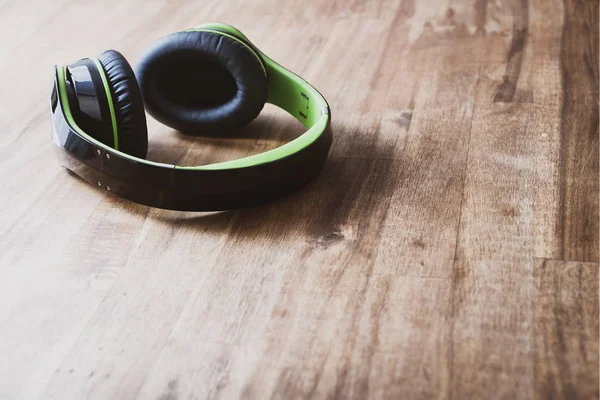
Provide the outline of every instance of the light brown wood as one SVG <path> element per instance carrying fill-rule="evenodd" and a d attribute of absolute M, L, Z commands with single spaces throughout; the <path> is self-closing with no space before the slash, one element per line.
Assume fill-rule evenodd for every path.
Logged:
<path fill-rule="evenodd" d="M 0 399 L 27 399 L 380 398 L 501 399 L 599 398 L 598 313 L 599 214 L 598 1 L 573 0 L 284 1 L 34 1 L 0 0 L 0 85 L 0 158 L 0 207 Z M 222 213 L 182 213 L 152 209 L 115 198 L 80 181 L 56 165 L 50 137 L 49 97 L 52 65 L 95 55 L 108 48 L 119 49 L 134 65 L 143 50 L 162 35 L 216 19 L 237 26 L 271 57 L 312 82 L 331 103 L 335 138 L 326 168 L 316 182 L 292 196 L 260 208 Z M 231 159 L 277 147 L 302 133 L 301 124 L 269 105 L 257 120 L 228 139 L 189 137 L 150 120 L 149 159 L 189 165 Z"/>

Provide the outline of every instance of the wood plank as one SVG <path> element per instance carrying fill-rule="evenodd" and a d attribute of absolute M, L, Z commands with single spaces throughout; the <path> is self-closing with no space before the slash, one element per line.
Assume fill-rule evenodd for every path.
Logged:
<path fill-rule="evenodd" d="M 407 275 L 425 277 L 449 277 L 456 246 L 456 233 L 458 226 L 472 112 L 472 102 L 459 106 L 452 103 L 437 107 L 428 101 L 428 95 L 424 94 L 424 100 L 418 99 L 404 147 L 397 188 L 386 219 L 384 231 L 378 253 L 376 269 L 378 274 Z M 477 73 L 469 83 L 465 82 L 465 96 L 474 89 Z M 427 88 L 441 96 L 446 89 L 442 88 Z"/>
<path fill-rule="evenodd" d="M 565 2 L 565 17 L 561 47 L 561 56 L 563 100 L 561 114 L 560 192 L 559 203 L 560 211 L 557 222 L 562 239 L 561 260 L 598 261 L 600 236 L 597 226 L 600 196 L 598 179 L 599 169 L 599 113 L 598 98 L 599 94 L 598 35 L 589 33 L 599 31 L 598 18 L 599 13 L 598 2 L 581 2 L 570 0 Z M 579 83 L 586 82 L 585 86 Z"/>
<path fill-rule="evenodd" d="M 205 221 L 210 224 L 213 230 L 212 240 L 199 240 L 197 235 L 202 235 L 203 230 L 182 224 L 178 229 L 164 229 L 176 215 L 167 211 L 155 211 L 151 217 L 145 219 L 138 233 L 124 240 L 131 249 L 126 259 L 119 262 L 120 272 L 113 280 L 104 297 L 68 352 L 59 362 L 41 396 L 45 398 L 104 398 L 118 396 L 133 397 L 153 365 L 182 310 L 194 285 L 202 285 L 203 276 L 210 270 L 211 260 L 218 255 L 230 224 L 231 214 L 216 214 Z M 75 249 L 67 249 L 67 254 L 71 254 Z M 182 263 L 182 253 L 186 259 Z M 123 376 L 128 377 L 125 383 Z"/>
<path fill-rule="evenodd" d="M 400 125 L 408 125 L 407 131 L 397 143 L 395 153 L 401 160 L 398 181 L 386 220 L 378 251 L 375 269 L 377 274 L 406 275 L 418 277 L 450 277 L 456 246 L 456 234 L 458 226 L 472 115 L 474 104 L 473 100 L 479 73 L 479 64 L 468 61 L 479 49 L 481 44 L 477 37 L 467 38 L 457 47 L 461 50 L 432 47 L 425 43 L 429 40 L 444 41 L 449 39 L 443 36 L 428 38 L 426 30 L 414 39 L 413 46 L 406 56 L 410 60 L 405 63 L 411 65 L 412 53 L 422 54 L 416 56 L 423 64 L 432 66 L 427 73 L 414 69 L 414 75 L 410 75 L 411 69 L 402 70 L 404 80 L 420 80 L 419 87 L 413 87 L 403 95 L 393 93 L 388 97 L 387 104 L 398 104 L 397 109 L 401 111 L 391 119 Z M 445 8 L 438 7 L 435 12 L 425 4 L 418 4 L 415 11 L 416 24 L 426 26 Z M 379 71 L 393 69 L 399 62 L 389 57 Z M 452 15 L 454 19 L 466 18 L 467 10 Z M 463 89 L 457 94 L 454 85 L 458 81 Z M 382 82 L 386 82 L 386 75 L 381 75 Z"/>
<path fill-rule="evenodd" d="M 536 259 L 534 272 L 535 288 L 532 300 L 533 308 L 533 332 L 534 342 L 536 399 L 560 398 L 581 399 L 596 398 L 600 395 L 599 388 L 598 306 L 598 263 L 569 262 L 543 259 Z"/>
<path fill-rule="evenodd" d="M 474 113 L 456 259 L 452 273 L 451 347 L 448 360 L 451 371 L 451 397 L 456 398 L 531 398 L 533 394 L 533 369 L 531 333 L 532 318 L 530 308 L 522 305 L 531 303 L 533 268 L 533 179 L 532 162 L 534 150 L 533 141 L 527 129 L 527 109 L 509 104 L 497 103 L 486 107 L 478 106 Z"/>

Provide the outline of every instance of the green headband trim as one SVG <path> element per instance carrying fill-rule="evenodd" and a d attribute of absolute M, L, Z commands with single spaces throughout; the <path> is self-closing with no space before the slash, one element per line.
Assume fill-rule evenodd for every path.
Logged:
<path fill-rule="evenodd" d="M 267 102 L 275 105 L 283 109 L 293 116 L 306 126 L 309 130 L 297 138 L 275 149 L 251 156 L 239 159 L 197 167 L 175 166 L 179 169 L 199 170 L 203 169 L 210 170 L 240 168 L 262 164 L 281 159 L 297 152 L 310 145 L 323 134 L 330 120 L 329 109 L 326 101 L 318 91 L 301 78 L 281 66 L 263 54 L 269 77 L 269 88 Z"/>

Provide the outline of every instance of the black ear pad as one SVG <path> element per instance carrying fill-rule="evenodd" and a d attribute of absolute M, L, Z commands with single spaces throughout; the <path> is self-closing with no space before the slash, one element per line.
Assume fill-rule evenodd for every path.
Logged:
<path fill-rule="evenodd" d="M 117 125 L 119 150 L 136 157 L 145 158 L 147 154 L 148 141 L 146 120 L 142 98 L 133 70 L 125 58 L 118 52 L 114 50 L 109 50 L 102 53 L 99 58 L 108 81 L 113 103 Z"/>
<path fill-rule="evenodd" d="M 261 111 L 267 98 L 268 90 L 268 82 L 261 60 L 245 45 L 236 40 L 219 33 L 203 31 L 186 31 L 172 34 L 164 37 L 154 44 L 141 58 L 136 69 L 136 74 L 147 111 L 159 121 L 181 132 L 207 134 L 224 132 L 243 126 L 255 118 Z"/>

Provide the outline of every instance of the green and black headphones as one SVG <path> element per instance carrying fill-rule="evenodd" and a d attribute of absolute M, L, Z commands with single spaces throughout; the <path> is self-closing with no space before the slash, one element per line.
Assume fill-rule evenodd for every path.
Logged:
<path fill-rule="evenodd" d="M 108 50 L 96 58 L 86 58 L 66 66 L 56 66 L 52 99 L 53 138 L 61 164 L 92 184 L 126 199 L 153 207 L 178 210 L 210 211 L 243 208 L 257 205 L 293 192 L 314 179 L 323 168 L 332 142 L 329 107 L 323 96 L 306 81 L 276 63 L 259 50 L 237 29 L 225 24 L 211 23 L 163 37 L 143 55 L 134 73 L 126 59 L 117 51 Z M 266 101 L 286 110 L 308 128 L 303 135 L 273 150 L 240 159 L 195 167 L 172 165 L 145 160 L 148 144 L 145 110 L 159 121 L 181 132 L 212 135 L 238 128 L 252 121 L 261 111 Z"/>

